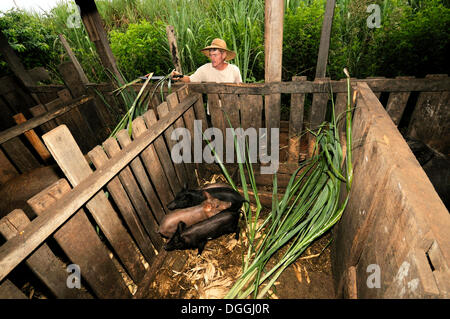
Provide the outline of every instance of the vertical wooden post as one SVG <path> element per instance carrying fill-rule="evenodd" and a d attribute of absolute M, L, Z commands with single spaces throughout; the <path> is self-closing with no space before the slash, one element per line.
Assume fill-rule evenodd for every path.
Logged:
<path fill-rule="evenodd" d="M 291 101 L 290 114 L 289 125 L 288 156 L 288 162 L 294 163 L 298 163 L 300 156 L 300 136 L 302 131 L 304 111 L 304 106 L 305 94 L 291 94 Z M 306 76 L 294 76 L 291 81 L 305 81 L 307 80 Z"/>
<path fill-rule="evenodd" d="M 111 71 L 117 78 L 121 84 L 125 83 L 117 67 L 115 58 L 111 50 L 108 40 L 106 32 L 102 24 L 101 18 L 94 0 L 83 1 L 79 0 L 74 0 L 80 9 L 80 13 L 82 20 L 90 39 L 95 45 L 101 61 L 104 67 Z"/>
<path fill-rule="evenodd" d="M 89 82 L 85 73 L 81 66 L 76 57 L 73 53 L 67 41 L 64 36 L 65 35 L 59 34 L 58 36 L 69 57 L 75 68 L 75 69 L 78 74 L 82 84 L 85 85 Z"/>
<path fill-rule="evenodd" d="M 407 133 L 409 136 L 420 140 L 432 148 L 444 154 L 448 154 L 450 151 L 450 125 L 448 120 L 448 116 L 450 109 L 450 91 L 444 91 L 442 92 L 420 92 L 416 105 L 412 114 Z M 446 74 L 433 74 L 431 75 L 426 75 L 426 78 L 440 78 L 444 79 L 449 76 Z"/>
<path fill-rule="evenodd" d="M 181 63 L 178 51 L 177 41 L 175 35 L 174 27 L 170 25 L 169 24 L 166 28 L 166 32 L 168 39 L 170 52 L 171 54 L 173 63 L 176 71 L 180 73 L 184 73 L 182 71 Z"/>
<path fill-rule="evenodd" d="M 320 43 L 315 78 L 324 78 L 326 74 L 326 67 L 328 59 L 328 55 L 330 40 L 334 11 L 336 0 L 327 0 L 322 28 L 321 33 Z"/>
<path fill-rule="evenodd" d="M 277 82 L 281 81 L 282 69 L 282 55 L 283 33 L 284 5 L 284 0 L 266 0 L 265 3 L 265 82 Z M 267 144 L 270 148 L 270 128 L 280 128 L 280 117 L 281 95 L 279 94 L 265 95 L 265 110 L 266 126 L 268 130 L 267 134 L 268 142 Z"/>
<path fill-rule="evenodd" d="M 0 29 L 0 52 L 3 56 L 11 70 L 22 83 L 26 87 L 35 85 L 33 80 L 10 45 L 9 46 L 8 40 Z M 37 104 L 41 104 L 39 99 L 36 94 L 30 92 L 31 96 Z"/>
<path fill-rule="evenodd" d="M 34 82 L 30 76 L 21 62 L 19 58 L 9 44 L 7 39 L 3 32 L 0 32 L 0 50 L 12 72 L 13 72 L 25 86 L 33 86 Z"/>

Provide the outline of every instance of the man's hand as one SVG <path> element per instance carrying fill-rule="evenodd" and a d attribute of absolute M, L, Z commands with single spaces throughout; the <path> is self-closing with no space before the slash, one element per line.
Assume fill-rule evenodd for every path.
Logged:
<path fill-rule="evenodd" d="M 178 72 L 175 70 L 173 70 L 171 74 L 172 81 L 173 80 L 175 80 L 176 81 L 180 79 L 181 77 L 182 79 L 182 74 Z"/>
<path fill-rule="evenodd" d="M 180 73 L 175 70 L 174 69 L 171 73 L 171 77 L 173 81 L 176 81 L 189 82 L 189 77 L 184 75 Z"/>

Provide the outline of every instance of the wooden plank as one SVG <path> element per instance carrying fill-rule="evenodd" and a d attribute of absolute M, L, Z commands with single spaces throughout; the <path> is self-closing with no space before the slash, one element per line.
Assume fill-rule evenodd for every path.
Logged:
<path fill-rule="evenodd" d="M 35 67 L 26 71 L 28 72 L 28 73 L 34 82 L 34 83 L 47 81 L 51 81 L 50 75 L 48 70 L 43 67 Z"/>
<path fill-rule="evenodd" d="M 347 93 L 338 93 L 337 95 L 336 93 L 335 110 L 335 114 L 337 122 L 338 130 L 341 133 L 345 132 L 346 114 L 348 95 Z"/>
<path fill-rule="evenodd" d="M 386 106 L 386 110 L 395 124 L 397 125 L 399 124 L 408 101 L 411 92 L 391 92 L 389 95 L 388 101 Z M 407 80 L 415 78 L 413 77 L 395 77 L 398 79 L 402 79 Z"/>
<path fill-rule="evenodd" d="M 218 94 L 207 94 L 209 112 L 211 116 L 211 120 L 212 126 L 221 130 L 221 132 L 225 132 L 226 125 L 225 124 L 225 119 L 222 110 L 221 102 Z"/>
<path fill-rule="evenodd" d="M 151 285 L 155 278 L 158 271 L 164 264 L 168 255 L 168 252 L 162 249 L 158 254 L 154 261 L 150 266 L 150 268 L 147 272 L 143 280 L 138 284 L 138 289 L 132 299 L 146 299 L 150 298 L 149 294 L 151 293 Z"/>
<path fill-rule="evenodd" d="M 425 143 L 430 147 L 444 154 L 450 154 L 450 125 L 448 120 L 448 116 L 450 109 L 450 97 L 450 87 L 449 90 L 442 93 L 427 91 L 420 93 L 408 127 L 408 135 Z M 442 75 L 427 75 L 427 78 L 442 79 L 447 78 Z"/>
<path fill-rule="evenodd" d="M 58 70 L 63 79 L 65 85 L 70 91 L 72 97 L 78 97 L 86 94 L 86 89 L 84 80 L 77 67 L 72 61 L 67 61 L 58 65 Z"/>
<path fill-rule="evenodd" d="M 77 213 L 52 235 L 71 261 L 79 266 L 81 275 L 88 283 L 98 298 L 129 298 L 130 294 L 122 278 L 109 257 L 108 252 L 82 208 Z M 27 201 L 30 206 L 39 217 L 46 209 L 67 193 L 72 190 L 65 178 L 60 180 L 36 195 Z"/>
<path fill-rule="evenodd" d="M 169 184 L 168 180 L 165 174 L 155 149 L 155 147 L 152 142 L 140 155 L 140 157 L 144 164 L 156 190 L 158 195 L 161 199 L 163 205 L 166 205 L 175 198 Z M 144 134 L 147 129 L 143 117 L 138 117 L 132 122 L 133 138 L 135 139 Z"/>
<path fill-rule="evenodd" d="M 194 126 L 195 116 L 194 109 L 190 107 L 183 115 L 183 119 L 186 127 L 189 131 L 191 136 L 191 154 L 190 163 L 184 163 L 188 177 L 188 183 L 190 187 L 199 187 L 198 182 L 195 173 L 195 169 L 198 167 L 194 163 L 194 158 L 193 160 L 195 150 L 194 147 Z M 187 86 L 185 85 L 177 91 L 178 100 L 181 102 L 189 96 L 189 91 Z M 171 104 L 168 102 L 169 108 L 171 108 Z"/>
<path fill-rule="evenodd" d="M 159 159 L 170 186 L 174 194 L 176 194 L 181 191 L 182 187 L 184 181 L 177 175 L 169 152 L 164 141 L 164 136 L 159 136 L 154 142 L 155 150 Z M 155 113 L 153 110 L 148 110 L 143 116 L 144 120 L 149 128 L 150 130 L 157 121 Z"/>
<path fill-rule="evenodd" d="M 20 289 L 15 286 L 12 282 L 7 279 L 1 283 L 0 286 L 0 299 L 28 299 Z"/>
<path fill-rule="evenodd" d="M 139 281 L 145 272 L 145 270 L 133 245 L 132 240 L 107 198 L 104 192 L 100 191 L 97 195 L 88 202 L 86 206 L 91 213 L 104 234 L 134 280 Z M 70 132 L 66 126 L 62 125 L 43 136 L 44 141 L 47 147 L 69 181 L 74 187 L 79 184 L 90 175 L 92 171 Z"/>
<path fill-rule="evenodd" d="M 148 130 L 131 145 L 124 148 L 120 155 L 109 161 L 104 170 L 94 172 L 81 182 L 70 192 L 48 209 L 40 216 L 34 219 L 32 223 L 24 229 L 23 236 L 16 236 L 1 246 L 0 247 L 0 281 L 4 279 L 11 271 L 49 236 L 100 190 L 103 186 L 145 149 L 151 142 L 172 124 L 175 119 L 182 115 L 185 110 L 193 105 L 197 100 L 197 96 L 192 95 L 178 106 L 176 110 L 167 116 L 159 120 L 152 130 Z"/>
<path fill-rule="evenodd" d="M 326 67 L 328 63 L 328 53 L 329 49 L 332 26 L 334 14 L 334 11 L 336 0 L 327 0 L 322 26 L 318 57 L 317 61 L 315 78 L 317 79 L 321 78 L 325 78 L 326 74 Z"/>
<path fill-rule="evenodd" d="M 269 95 L 265 95 L 264 98 L 265 125 L 267 129 L 267 141 L 268 139 L 267 146 L 270 150 L 271 132 L 271 128 L 280 128 L 281 108 L 281 95 L 277 94 L 273 94 Z"/>
<path fill-rule="evenodd" d="M 185 124 L 185 126 L 189 131 L 191 135 L 192 146 L 193 146 L 194 128 L 194 120 L 196 119 L 195 115 L 194 108 L 190 108 L 190 109 L 186 111 L 183 115 L 183 119 Z M 186 98 L 189 94 L 188 86 L 186 85 L 178 90 L 177 91 L 178 101 L 181 102 Z M 171 104 L 169 102 L 169 108 L 171 108 Z"/>
<path fill-rule="evenodd" d="M 44 162 L 47 162 L 51 157 L 50 153 L 48 151 L 36 133 L 32 128 L 31 130 L 24 132 L 25 137 L 26 137 L 38 154 Z M 13 116 L 13 117 L 16 123 L 19 124 L 23 123 L 27 121 L 25 117 L 22 113 L 19 113 Z"/>
<path fill-rule="evenodd" d="M 99 111 L 96 102 L 97 99 L 93 99 L 85 104 L 80 106 L 78 109 L 83 120 L 75 118 L 73 119 L 79 121 L 78 125 L 82 127 L 84 126 L 83 132 L 90 141 L 90 147 L 92 147 L 101 139 L 96 138 L 101 136 L 103 129 L 101 117 L 103 115 Z M 88 94 L 86 85 L 78 71 L 75 63 L 69 62 L 64 62 L 58 66 L 59 71 L 66 85 L 70 91 L 72 97 L 77 97 Z M 92 91 L 92 95 L 97 97 L 96 93 Z"/>
<path fill-rule="evenodd" d="M 174 167 L 178 177 L 181 185 L 184 185 L 184 183 L 187 183 L 188 179 L 186 169 L 184 163 L 174 163 Z M 169 126 L 164 132 L 164 137 L 169 150 L 170 151 L 171 151 L 176 143 L 171 138 L 174 128 L 173 126 Z M 158 104 L 157 111 L 158 113 L 160 118 L 167 116 L 169 114 L 169 110 L 168 106 L 166 102 L 164 102 L 159 105 Z"/>
<path fill-rule="evenodd" d="M 130 164 L 134 174 L 139 183 L 140 187 L 146 198 L 152 210 L 154 218 L 157 220 L 158 224 L 164 218 L 165 214 L 164 208 L 161 203 L 148 177 L 144 167 L 140 158 L 136 157 Z M 126 147 L 132 143 L 131 139 L 128 133 L 125 129 L 118 132 L 116 136 L 119 142 L 122 149 Z M 150 223 L 143 219 L 144 226 Z M 152 218 L 149 215 L 148 218 Z"/>
<path fill-rule="evenodd" d="M 101 124 L 96 113 L 96 107 L 92 99 L 84 105 L 80 105 L 78 108 L 73 110 L 65 116 L 64 123 L 68 125 L 82 149 L 84 154 L 97 144 L 98 129 L 101 129 Z M 65 84 L 71 93 L 64 97 L 60 96 L 61 100 L 68 101 L 71 97 L 75 98 L 87 94 L 86 88 L 79 76 L 79 75 L 73 63 L 69 61 L 59 64 L 58 67 L 59 72 L 62 77 Z"/>
<path fill-rule="evenodd" d="M 155 255 L 152 244 L 148 235 L 140 221 L 138 216 L 128 195 L 117 176 L 116 176 L 106 185 L 109 192 L 120 211 L 123 218 L 130 232 L 147 261 L 150 263 Z M 99 145 L 88 153 L 88 155 L 97 169 L 101 169 L 108 161 L 108 157 Z"/>
<path fill-rule="evenodd" d="M 26 96 L 25 98 L 26 93 L 23 93 L 23 92 L 20 87 L 16 87 L 15 91 L 10 92 L 4 95 L 3 96 L 4 99 L 13 113 L 14 114 L 22 112 L 26 112 L 26 108 L 30 105 L 32 105 L 37 104 L 33 101 L 28 102 Z"/>
<path fill-rule="evenodd" d="M 262 123 L 263 101 L 262 96 L 258 95 L 240 95 L 241 105 L 240 111 L 241 113 L 241 127 L 245 130 L 251 127 L 255 128 L 258 131 L 262 127 Z"/>
<path fill-rule="evenodd" d="M 16 86 L 14 84 L 14 80 L 12 77 L 12 76 L 5 75 L 0 78 L 0 95 L 4 95 L 12 91 L 16 90 Z"/>
<path fill-rule="evenodd" d="M 240 100 L 237 95 L 233 94 L 220 94 L 221 104 L 222 102 L 222 108 L 225 113 L 224 115 L 225 123 L 225 127 L 230 127 L 229 121 L 231 123 L 231 127 L 234 128 L 238 128 L 240 124 L 240 117 L 239 113 L 240 107 Z M 228 121 L 227 119 L 228 116 Z"/>
<path fill-rule="evenodd" d="M 3 32 L 0 32 L 0 51 L 2 54 L 8 65 L 11 70 L 25 87 L 30 86 L 36 84 L 26 70 L 19 58 L 15 53 L 9 43 L 7 38 Z M 31 93 L 32 98 L 34 99 L 35 103 L 40 103 L 40 102 L 36 94 Z"/>
<path fill-rule="evenodd" d="M 221 101 L 225 126 L 226 129 L 231 128 L 236 129 L 240 127 L 240 111 L 239 113 L 240 105 L 240 100 L 238 95 L 230 94 L 220 94 L 219 96 Z M 237 159 L 234 148 L 233 140 L 233 134 L 227 131 L 223 131 L 224 145 L 224 158 L 227 158 L 227 149 L 226 145 L 227 141 L 231 141 L 231 145 L 233 145 L 233 148 L 231 149 L 231 153 L 234 157 L 233 163 L 237 161 Z"/>
<path fill-rule="evenodd" d="M 92 98 L 84 96 L 73 100 L 70 104 L 57 109 L 53 110 L 34 118 L 29 120 L 22 124 L 15 126 L 4 131 L 0 133 L 0 144 L 2 144 L 10 139 L 19 135 L 42 124 L 67 112 L 93 99 Z"/>
<path fill-rule="evenodd" d="M 1 146 L 8 157 L 15 166 L 21 172 L 19 173 L 24 173 L 32 170 L 40 166 L 38 161 L 30 151 L 24 144 L 19 137 L 14 137 L 3 143 Z"/>
<path fill-rule="evenodd" d="M 91 1 L 87 2 L 79 0 L 74 1 L 79 7 L 81 18 L 88 34 L 90 40 L 95 44 L 98 55 L 102 64 L 106 69 L 110 70 L 119 81 L 120 84 L 124 84 L 125 82 L 117 67 L 116 61 L 110 47 L 106 31 L 103 26 L 101 17 L 97 9 L 95 2 Z"/>
<path fill-rule="evenodd" d="M 30 113 L 34 116 L 32 117 L 37 117 L 47 112 L 46 108 L 41 104 L 40 104 L 33 107 L 29 108 Z M 39 126 L 44 133 L 48 132 L 53 129 L 56 128 L 57 124 L 56 124 L 55 120 L 50 120 L 44 123 Z"/>
<path fill-rule="evenodd" d="M 265 48 L 265 82 L 267 83 L 281 81 L 282 69 L 282 57 L 283 35 L 284 7 L 284 2 L 273 0 L 269 0 L 265 2 L 264 44 Z M 271 133 L 270 128 L 279 128 L 281 101 L 281 95 L 277 94 L 265 95 L 265 123 L 267 130 L 268 146 L 270 149 Z"/>
<path fill-rule="evenodd" d="M 190 93 L 193 94 L 198 94 L 198 99 L 196 103 L 194 104 L 195 118 L 202 121 L 202 129 L 203 131 L 207 129 L 208 127 L 207 118 L 202 95 L 201 93 Z"/>
<path fill-rule="evenodd" d="M 315 130 L 320 126 L 325 119 L 327 108 L 327 104 L 329 97 L 329 93 L 313 93 L 313 99 L 311 109 L 310 125 L 310 129 Z M 322 83 L 328 83 L 329 78 L 325 78 L 321 79 L 316 79 L 315 82 Z"/>
<path fill-rule="evenodd" d="M 75 67 L 75 69 L 78 74 L 78 76 L 83 84 L 87 84 L 89 82 L 85 73 L 73 52 L 63 34 L 58 34 L 58 36 L 71 61 Z"/>
<path fill-rule="evenodd" d="M 343 289 L 343 296 L 341 296 L 345 299 L 357 299 L 356 271 L 356 267 L 352 266 L 347 269 L 347 270 L 344 275 L 344 281 L 345 283 Z"/>
<path fill-rule="evenodd" d="M 16 169 L 11 163 L 5 155 L 1 148 L 0 149 L 0 186 L 7 182 L 9 180 L 19 175 L 19 173 Z"/>
<path fill-rule="evenodd" d="M 429 282 L 432 277 L 430 264 L 425 260 L 425 256 L 434 242 L 438 246 L 442 256 L 438 260 L 445 261 L 450 260 L 450 242 L 447 230 L 450 226 L 450 217 L 430 182 L 401 135 L 374 94 L 366 84 L 362 83 L 358 85 L 358 107 L 355 111 L 353 132 L 354 150 L 354 176 L 351 196 L 337 231 L 337 238 L 333 241 L 343 257 L 338 257 L 334 262 L 337 276 L 348 266 L 356 266 L 358 298 L 385 298 L 414 296 L 423 298 L 436 295 L 435 284 L 438 289 L 440 298 L 444 297 L 440 282 Z M 377 289 L 369 289 L 366 284 L 367 276 L 367 268 L 371 265 L 378 265 L 381 270 L 381 287 Z M 408 267 L 411 277 L 399 277 L 402 268 Z M 368 184 L 362 182 L 364 175 L 368 175 L 372 182 Z M 414 278 L 414 286 L 418 288 L 414 293 L 411 289 Z M 448 272 L 448 265 L 439 268 Z M 354 226 L 349 228 L 349 222 L 354 222 Z"/>
<path fill-rule="evenodd" d="M 94 97 L 93 107 L 95 105 L 96 116 L 99 120 L 98 127 L 94 127 L 99 140 L 103 140 L 107 138 L 112 132 L 117 123 L 117 122 L 113 117 L 110 105 L 117 106 L 117 102 L 109 95 L 108 97 L 109 92 L 105 93 L 100 92 L 104 97 L 105 100 L 110 106 L 107 106 L 103 100 L 95 90 L 91 86 L 87 90 L 88 94 Z M 92 128 L 92 122 L 91 125 Z"/>
<path fill-rule="evenodd" d="M 300 136 L 302 132 L 303 125 L 304 107 L 305 94 L 292 94 L 291 96 L 290 117 L 289 122 L 288 147 L 289 151 L 288 154 L 288 162 L 296 163 L 299 161 L 300 153 Z M 298 77 L 299 76 L 294 76 L 291 81 L 306 81 L 306 76 Z"/>
<path fill-rule="evenodd" d="M 65 270 L 66 267 L 60 259 L 55 256 L 48 246 L 44 243 L 29 257 L 25 261 L 33 272 L 57 298 L 91 299 L 92 297 L 87 291 L 68 288 L 66 282 L 68 274 Z M 5 239 L 8 240 L 20 233 L 30 221 L 22 210 L 16 209 L 0 220 L 0 232 Z M 73 223 L 73 219 L 68 223 Z"/>
<path fill-rule="evenodd" d="M 137 220 L 137 223 L 142 223 L 143 226 L 151 240 L 156 249 L 159 250 L 163 243 L 161 236 L 157 234 L 158 228 L 152 212 L 147 204 L 138 184 L 129 166 L 126 166 L 119 174 L 119 178 L 131 201 L 140 220 Z M 111 158 L 118 155 L 120 151 L 120 148 L 117 142 L 114 138 L 108 138 L 102 145 L 107 155 Z M 149 255 L 153 257 L 154 251 L 152 250 L 150 254 Z M 148 248 L 145 247 L 140 250 L 144 251 Z"/>
<path fill-rule="evenodd" d="M 175 66 L 175 70 L 180 73 L 183 73 L 182 70 L 180 59 L 178 51 L 178 48 L 175 34 L 174 27 L 170 25 L 166 25 L 166 33 L 168 38 L 169 46 L 169 50 L 171 54 L 173 65 Z"/>
<path fill-rule="evenodd" d="M 381 95 L 383 90 L 373 90 L 374 95 L 378 98 L 376 99 L 380 99 Z M 379 77 L 375 76 L 373 77 L 369 77 L 366 79 L 371 80 L 382 80 L 386 78 L 384 77 Z"/>
<path fill-rule="evenodd" d="M 192 136 L 194 129 L 194 124 L 195 116 L 194 112 L 192 108 L 189 108 L 174 124 L 174 128 L 187 128 L 190 132 Z M 187 97 L 189 93 L 186 84 L 176 92 L 167 95 L 166 99 L 169 110 L 171 110 L 179 103 L 183 101 Z"/>
<path fill-rule="evenodd" d="M 276 94 L 281 93 L 290 94 L 294 93 L 298 94 L 303 93 L 325 93 L 330 92 L 330 84 L 334 93 L 343 93 L 347 92 L 346 82 L 333 80 L 328 83 L 316 83 L 312 81 L 296 82 L 281 82 L 281 81 L 266 83 L 191 83 L 187 84 L 191 92 L 195 93 L 210 94 L 242 94 L 257 95 Z M 433 78 L 416 78 L 409 81 L 405 81 L 401 79 L 394 79 L 375 77 L 377 78 L 357 79 L 351 82 L 357 83 L 362 82 L 367 83 L 374 93 L 389 92 L 397 92 L 428 91 L 437 92 L 448 91 L 450 87 L 450 78 L 446 77 L 441 79 Z M 142 84 L 135 84 L 133 87 L 137 93 L 141 89 Z M 172 90 L 176 89 L 186 84 L 172 84 Z M 153 89 L 149 84 L 148 90 Z M 98 87 L 103 87 L 99 83 Z"/>

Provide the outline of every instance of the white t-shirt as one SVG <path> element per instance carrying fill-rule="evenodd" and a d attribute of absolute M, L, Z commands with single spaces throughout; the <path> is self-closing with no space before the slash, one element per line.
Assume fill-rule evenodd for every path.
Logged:
<path fill-rule="evenodd" d="M 242 83 L 242 80 L 239 68 L 235 65 L 229 63 L 224 70 L 218 70 L 212 66 L 212 63 L 207 63 L 197 69 L 195 73 L 190 76 L 190 82 L 205 82 L 228 83 Z"/>

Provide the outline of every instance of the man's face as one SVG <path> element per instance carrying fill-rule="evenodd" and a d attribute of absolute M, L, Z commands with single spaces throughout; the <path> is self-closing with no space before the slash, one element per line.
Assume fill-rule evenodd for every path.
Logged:
<path fill-rule="evenodd" d="M 213 67 L 216 67 L 222 64 L 225 60 L 226 56 L 226 51 L 222 52 L 219 50 L 210 50 L 210 53 L 209 53 L 211 61 Z"/>

